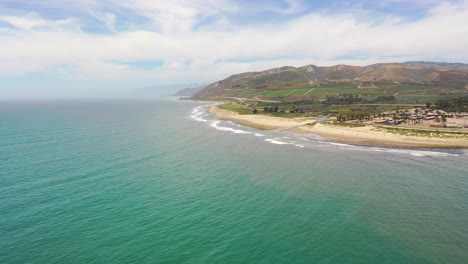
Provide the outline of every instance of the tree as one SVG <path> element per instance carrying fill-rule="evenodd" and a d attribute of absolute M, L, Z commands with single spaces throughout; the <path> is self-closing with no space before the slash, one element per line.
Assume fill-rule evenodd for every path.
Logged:
<path fill-rule="evenodd" d="M 276 114 L 278 111 L 278 106 L 275 106 L 274 111 Z"/>
<path fill-rule="evenodd" d="M 337 121 L 342 122 L 343 122 L 343 118 L 344 119 L 342 115 L 343 114 L 339 114 L 337 118 Z"/>
<path fill-rule="evenodd" d="M 436 117 L 435 121 L 437 122 L 441 122 L 440 115 L 442 113 L 438 110 L 437 112 L 436 110 Z"/>
<path fill-rule="evenodd" d="M 446 127 L 446 124 L 447 120 L 445 114 L 442 114 L 441 117 L 441 121 L 443 125 L 443 127 Z"/>

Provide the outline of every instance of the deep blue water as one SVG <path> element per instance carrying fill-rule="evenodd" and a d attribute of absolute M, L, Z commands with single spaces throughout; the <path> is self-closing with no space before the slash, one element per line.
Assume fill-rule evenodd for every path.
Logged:
<path fill-rule="evenodd" d="M 444 151 L 401 150 L 352 146 L 327 142 L 315 136 L 298 136 L 272 131 L 257 131 L 228 122 L 212 120 L 204 111 L 207 103 L 179 102 L 167 98 L 153 101 L 102 101 L 0 102 L 0 263 L 344 263 L 466 263 L 468 259 L 468 158 L 466 150 Z"/>

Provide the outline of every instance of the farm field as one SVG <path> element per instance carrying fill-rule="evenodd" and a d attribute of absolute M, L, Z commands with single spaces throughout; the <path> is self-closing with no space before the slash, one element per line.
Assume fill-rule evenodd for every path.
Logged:
<path fill-rule="evenodd" d="M 404 84 L 385 82 L 353 83 L 345 82 L 347 83 L 336 83 L 319 86 L 312 86 L 301 88 L 286 88 L 277 90 L 267 90 L 247 91 L 246 97 L 275 98 L 281 97 L 286 100 L 300 100 L 301 97 L 313 97 L 316 99 L 324 99 L 328 96 L 349 95 L 354 95 L 369 99 L 373 99 L 379 96 L 394 96 L 397 101 L 416 102 L 427 100 L 432 101 L 437 100 L 441 95 L 452 97 L 462 96 L 466 94 L 466 90 L 450 90 L 443 87 L 438 87 L 427 84 Z"/>
<path fill-rule="evenodd" d="M 364 94 L 376 96 L 382 95 L 386 95 L 385 91 L 362 90 L 355 88 L 349 88 L 315 87 L 307 87 L 309 88 L 292 89 L 276 90 L 272 91 L 270 90 L 258 92 L 255 94 L 258 96 L 274 97 L 277 96 L 291 96 L 312 95 L 327 95 L 350 94 Z"/>

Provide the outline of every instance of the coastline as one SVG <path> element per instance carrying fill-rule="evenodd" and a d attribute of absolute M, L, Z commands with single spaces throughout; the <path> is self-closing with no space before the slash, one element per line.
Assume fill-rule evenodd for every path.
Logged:
<path fill-rule="evenodd" d="M 329 141 L 349 144 L 399 148 L 417 148 L 450 149 L 468 149 L 468 138 L 442 138 L 422 136 L 414 136 L 394 134 L 371 126 L 355 127 L 345 127 L 330 125 L 322 123 L 316 123 L 314 118 L 295 118 L 293 119 L 267 116 L 258 114 L 254 115 L 241 115 L 237 113 L 219 108 L 215 106 L 211 106 L 208 111 L 214 114 L 216 119 L 229 120 L 242 125 L 259 129 L 268 130 L 277 129 L 299 134 L 311 134 L 318 135 Z M 307 124 L 315 123 L 313 126 Z"/>
<path fill-rule="evenodd" d="M 286 118 L 274 117 L 263 115 L 241 115 L 235 112 L 218 108 L 217 106 L 211 106 L 208 111 L 215 114 L 215 118 L 223 120 L 229 120 L 239 124 L 254 128 L 265 130 L 269 130 L 278 129 L 283 130 L 301 126 L 305 125 L 309 123 L 315 122 L 315 118 L 294 118 L 296 119 Z"/>

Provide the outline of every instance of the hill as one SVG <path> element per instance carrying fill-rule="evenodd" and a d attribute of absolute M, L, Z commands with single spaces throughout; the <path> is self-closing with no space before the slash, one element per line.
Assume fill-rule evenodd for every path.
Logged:
<path fill-rule="evenodd" d="M 454 63 L 422 62 L 408 62 L 404 63 L 394 63 L 376 64 L 362 67 L 358 66 L 340 65 L 325 67 L 321 67 L 313 65 L 307 65 L 299 68 L 287 66 L 258 72 L 250 72 L 233 75 L 223 80 L 218 81 L 209 85 L 192 96 L 193 99 L 221 99 L 225 97 L 236 97 L 258 99 L 272 99 L 282 101 L 290 101 L 308 99 L 323 99 L 330 95 L 348 94 L 361 95 L 369 97 L 386 96 L 395 96 L 402 99 L 424 98 L 428 96 L 453 95 L 464 94 L 468 93 L 468 64 Z"/>
<path fill-rule="evenodd" d="M 174 96 L 189 97 L 194 95 L 196 93 L 200 91 L 207 86 L 198 86 L 200 87 L 188 88 L 187 88 L 180 90 L 173 94 L 171 95 Z"/>
<path fill-rule="evenodd" d="M 184 84 L 166 84 L 168 85 L 160 84 L 147 87 L 138 88 L 134 90 L 133 90 L 131 95 L 132 97 L 141 98 L 154 98 L 162 96 L 168 96 L 173 95 L 179 91 L 180 91 L 187 88 L 197 88 L 201 86 L 205 87 L 202 85 L 204 84 L 196 83 L 188 83 Z M 185 96 L 189 96 L 191 95 L 187 95 Z"/>

